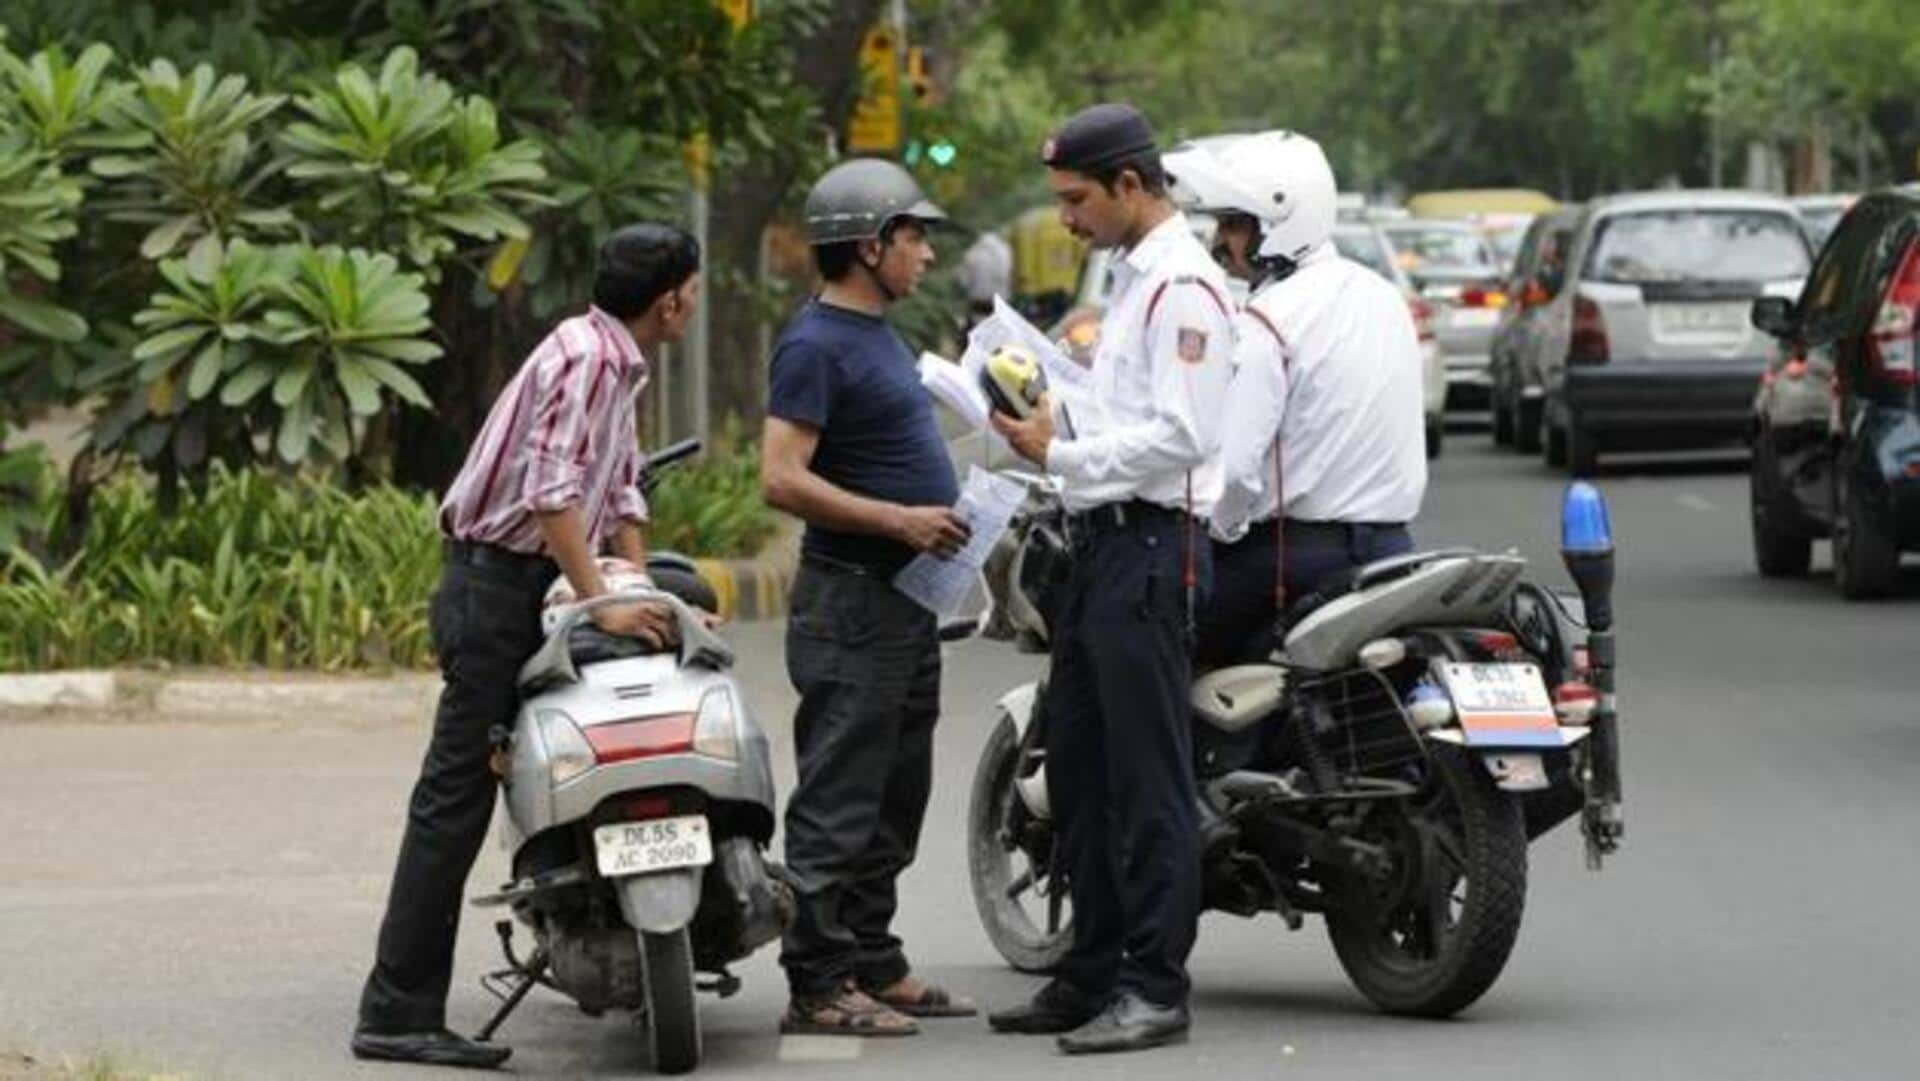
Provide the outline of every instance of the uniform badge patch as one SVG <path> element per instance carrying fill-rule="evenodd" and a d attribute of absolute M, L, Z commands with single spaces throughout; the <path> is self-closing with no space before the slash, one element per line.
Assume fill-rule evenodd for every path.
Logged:
<path fill-rule="evenodd" d="M 1178 329 L 1177 342 L 1177 354 L 1182 361 L 1191 364 L 1196 364 L 1204 361 L 1207 339 L 1207 333 L 1201 329 L 1189 327 L 1182 327 Z"/>

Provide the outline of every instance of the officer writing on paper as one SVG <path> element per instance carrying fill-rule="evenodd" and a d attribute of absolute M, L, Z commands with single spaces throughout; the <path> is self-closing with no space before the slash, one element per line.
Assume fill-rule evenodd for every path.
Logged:
<path fill-rule="evenodd" d="M 1074 411 L 1077 435 L 1067 439 L 1045 408 L 1020 421 L 997 411 L 993 425 L 1020 454 L 1061 477 L 1076 559 L 1055 620 L 1046 712 L 1047 779 L 1071 886 L 1073 943 L 1055 976 L 1029 1003 L 990 1017 L 997 1031 L 1061 1034 L 1058 1045 L 1069 1053 L 1137 1050 L 1186 1039 L 1188 1029 L 1186 960 L 1195 938 L 1200 892 L 1188 695 L 1191 612 L 1211 573 L 1204 521 L 1221 489 L 1212 421 L 1224 412 L 1233 332 L 1224 277 L 1169 200 L 1154 135 L 1146 119 L 1130 106 L 1106 103 L 1072 116 L 1046 144 L 1042 156 L 1066 226 L 1094 245 L 1119 248 L 1111 303 L 1102 320 L 1087 408 Z"/>
<path fill-rule="evenodd" d="M 1260 660 L 1271 651 L 1277 610 L 1340 571 L 1413 549 L 1407 524 L 1418 512 L 1426 485 L 1420 359 L 1416 333 L 1404 299 L 1394 285 L 1367 268 L 1339 255 L 1330 241 L 1337 211 L 1334 175 L 1318 143 L 1297 133 L 1270 131 L 1174 155 L 1183 192 L 1194 192 L 1197 206 L 1216 215 L 1255 277 L 1252 295 L 1241 315 L 1222 451 L 1226 485 L 1213 518 L 1216 591 L 1201 619 L 1197 659 L 1208 665 Z"/>
<path fill-rule="evenodd" d="M 919 552 L 950 556 L 966 544 L 969 529 L 953 510 L 957 480 L 910 350 L 883 318 L 888 306 L 912 293 L 934 259 L 926 230 L 946 218 L 903 169 L 891 162 L 859 158 L 834 167 L 815 184 L 805 204 L 806 225 L 824 287 L 787 325 L 772 356 L 761 482 L 765 500 L 807 522 L 786 636 L 787 672 L 801 699 L 793 725 L 799 776 L 785 812 L 785 858 L 797 884 L 797 914 L 781 952 L 792 995 L 782 1032 L 897 1037 L 917 1031 L 913 1017 L 972 1015 L 972 1005 L 914 976 L 891 926 L 896 907 L 895 880 L 913 859 L 930 789 L 941 664 L 935 617 L 891 586 L 895 574 Z"/>

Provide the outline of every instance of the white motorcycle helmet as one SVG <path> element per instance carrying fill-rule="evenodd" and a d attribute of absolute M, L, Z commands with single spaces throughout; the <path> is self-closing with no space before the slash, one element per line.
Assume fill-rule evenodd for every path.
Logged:
<path fill-rule="evenodd" d="M 645 570 L 621 557 L 602 556 L 596 560 L 609 592 L 616 593 L 639 589 L 652 589 L 654 584 Z M 577 597 L 571 582 L 562 574 L 550 586 L 543 599 L 541 619 L 543 635 L 552 635 L 559 625 L 566 607 L 576 603 Z"/>
<path fill-rule="evenodd" d="M 1166 170 L 1177 178 L 1172 194 L 1184 208 L 1216 213 L 1240 213 L 1256 218 L 1262 229 L 1257 256 L 1297 263 L 1330 240 L 1337 215 L 1337 190 L 1332 170 L 1319 143 L 1298 133 L 1277 130 L 1245 135 L 1215 137 L 1180 146 L 1166 156 Z"/>

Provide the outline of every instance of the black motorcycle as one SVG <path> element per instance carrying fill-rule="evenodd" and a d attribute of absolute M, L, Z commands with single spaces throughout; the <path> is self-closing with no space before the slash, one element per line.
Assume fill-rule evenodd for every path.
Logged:
<path fill-rule="evenodd" d="M 1524 906 L 1529 842 L 1578 814 L 1590 866 L 1597 869 L 1622 836 L 1611 616 L 1612 545 L 1605 504 L 1590 484 L 1574 484 L 1563 507 L 1563 554 L 1580 596 L 1558 594 L 1526 580 L 1522 557 L 1452 548 L 1384 560 L 1327 583 L 1288 611 L 1281 645 L 1269 661 L 1198 674 L 1191 691 L 1206 907 L 1246 917 L 1272 911 L 1297 930 L 1310 912 L 1323 916 L 1336 953 L 1357 988 L 1384 1011 L 1440 1018 L 1465 1009 L 1493 985 L 1515 944 Z M 1006 693 L 974 777 L 968 823 L 971 880 L 980 917 L 996 949 L 1017 970 L 1046 973 L 1063 957 L 1072 939 L 1068 884 L 1056 858 L 1046 779 L 1044 678 Z M 977 632 L 1034 653 L 1047 652 L 1047 603 L 1072 558 L 1063 508 L 1048 481 L 1024 476 L 1030 497 L 985 568 L 992 605 Z"/>

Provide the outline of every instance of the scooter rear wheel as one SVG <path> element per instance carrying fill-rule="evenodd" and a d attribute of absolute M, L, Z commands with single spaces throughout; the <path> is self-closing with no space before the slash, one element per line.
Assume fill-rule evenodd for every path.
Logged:
<path fill-rule="evenodd" d="M 702 1044 L 697 1006 L 692 952 L 688 931 L 684 928 L 667 934 L 640 933 L 647 1001 L 647 1025 L 655 1070 L 666 1075 L 691 1072 L 700 1064 Z"/>

